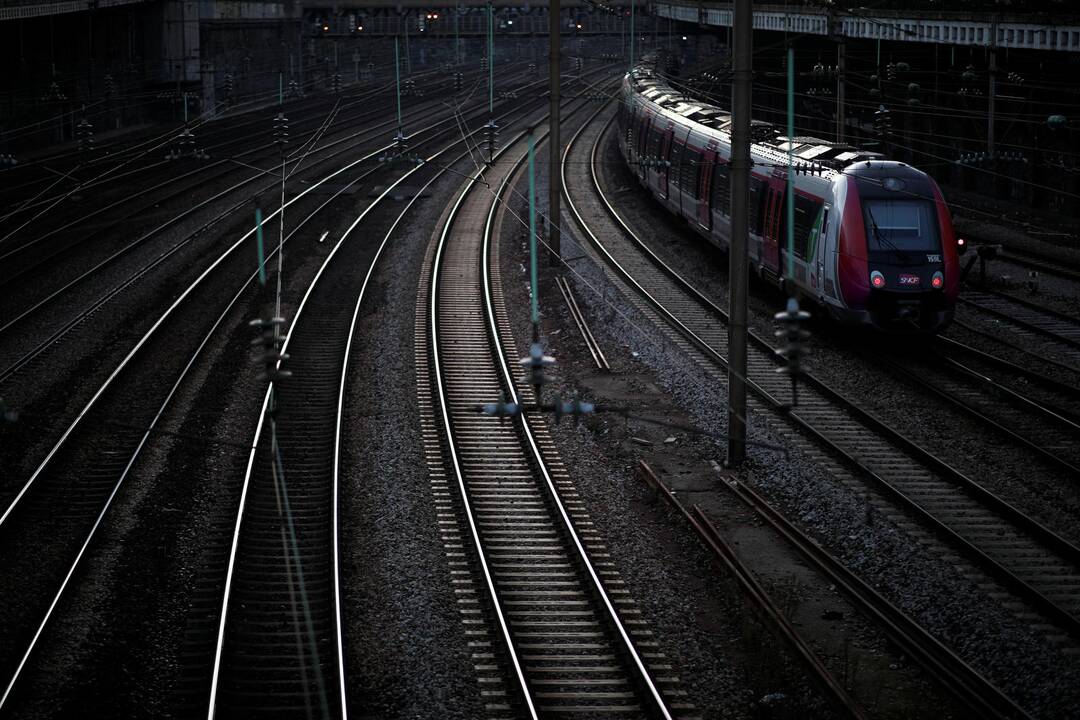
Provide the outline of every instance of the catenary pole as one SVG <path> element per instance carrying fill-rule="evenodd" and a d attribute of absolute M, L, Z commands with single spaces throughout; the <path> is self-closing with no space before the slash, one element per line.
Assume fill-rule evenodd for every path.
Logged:
<path fill-rule="evenodd" d="M 401 99 L 400 82 L 399 40 L 396 36 L 394 41 L 395 53 L 395 81 L 397 109 L 397 122 L 399 135 L 401 135 L 402 129 Z"/>
<path fill-rule="evenodd" d="M 841 37 L 838 44 L 837 53 L 837 105 L 836 110 L 837 124 L 836 135 L 838 144 L 845 142 L 845 126 L 846 82 L 845 74 L 846 70 L 846 46 L 844 38 Z"/>
<path fill-rule="evenodd" d="M 794 194 L 793 151 L 795 134 L 794 125 L 794 49 L 790 45 L 787 52 L 787 135 L 788 139 L 786 208 L 787 218 L 787 282 L 790 288 L 794 290 Z"/>
<path fill-rule="evenodd" d="M 493 8 L 490 2 L 487 5 L 487 21 L 488 49 L 487 53 L 488 57 L 489 91 L 489 116 L 493 117 L 493 88 L 494 84 L 493 75 L 494 60 L 493 41 Z"/>
<path fill-rule="evenodd" d="M 549 246 L 551 250 L 551 265 L 556 265 L 560 258 L 560 216 L 561 174 L 559 170 L 561 161 L 561 146 L 559 110 L 560 106 L 561 8 L 561 0 L 551 0 L 549 6 L 549 69 L 550 97 L 549 144 L 550 156 L 548 177 L 549 175 Z"/>
<path fill-rule="evenodd" d="M 745 458 L 747 392 L 745 383 L 747 363 L 747 318 L 749 199 L 752 35 L 752 17 L 751 0 L 734 0 L 733 59 L 731 187 L 732 229 L 729 256 L 729 315 L 728 338 L 729 356 L 728 449 L 727 460 L 729 466 L 740 465 Z"/>

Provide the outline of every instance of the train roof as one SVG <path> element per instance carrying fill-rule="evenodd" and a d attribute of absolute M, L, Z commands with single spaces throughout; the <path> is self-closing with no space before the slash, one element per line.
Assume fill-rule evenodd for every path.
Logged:
<path fill-rule="evenodd" d="M 842 171 L 854 162 L 885 159 L 881 153 L 864 150 L 845 143 L 838 143 L 810 136 L 796 136 L 789 139 L 781 129 L 770 123 L 752 120 L 750 132 L 754 152 L 778 163 L 786 164 L 789 145 L 796 164 L 812 165 L 827 175 Z M 731 114 L 716 106 L 691 97 L 683 91 L 675 88 L 652 71 L 638 66 L 629 76 L 635 91 L 664 110 L 707 128 L 726 135 L 730 140 Z"/>

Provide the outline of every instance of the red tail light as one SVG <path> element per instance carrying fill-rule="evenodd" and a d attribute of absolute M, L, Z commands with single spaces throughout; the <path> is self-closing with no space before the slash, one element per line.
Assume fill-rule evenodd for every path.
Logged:
<path fill-rule="evenodd" d="M 931 284 L 934 289 L 942 289 L 944 282 L 944 278 L 943 273 L 939 270 L 934 273 L 932 277 Z"/>
<path fill-rule="evenodd" d="M 870 277 L 871 285 L 875 288 L 883 288 L 885 285 L 885 279 L 883 275 L 880 271 L 871 271 Z"/>

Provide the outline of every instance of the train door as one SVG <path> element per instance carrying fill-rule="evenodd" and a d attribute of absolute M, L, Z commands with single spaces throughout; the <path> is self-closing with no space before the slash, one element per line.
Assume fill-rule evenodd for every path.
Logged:
<path fill-rule="evenodd" d="M 670 122 L 663 135 L 658 160 L 658 176 L 659 188 L 662 198 L 667 199 L 669 196 L 669 185 L 670 165 L 665 162 L 669 160 L 673 136 L 673 126 Z"/>
<path fill-rule="evenodd" d="M 830 226 L 830 205 L 825 204 L 820 214 L 818 230 L 815 235 L 816 244 L 813 252 L 815 272 L 812 276 L 812 281 L 818 298 L 824 303 L 826 292 L 826 264 L 830 254 L 830 248 L 835 247 L 835 229 Z M 829 283 L 833 282 L 830 276 Z M 830 269 L 829 275 L 833 274 Z M 833 224 L 837 224 L 834 219 Z"/>
<path fill-rule="evenodd" d="M 643 109 L 637 136 L 637 171 L 640 179 L 644 181 L 647 176 L 647 168 L 646 163 L 642 161 L 646 156 L 649 132 L 652 124 L 652 115 Z"/>
<path fill-rule="evenodd" d="M 779 170 L 769 177 L 767 195 L 765 201 L 764 219 L 762 227 L 763 246 L 762 251 L 762 266 L 780 276 L 780 242 L 782 230 L 781 223 L 786 177 L 783 172 Z"/>
<path fill-rule="evenodd" d="M 702 166 L 699 175 L 699 183 L 697 195 L 697 216 L 700 227 L 711 231 L 712 221 L 712 211 L 710 206 L 711 190 L 713 175 L 713 167 L 716 162 L 717 154 L 715 141 L 710 141 L 702 156 Z"/>

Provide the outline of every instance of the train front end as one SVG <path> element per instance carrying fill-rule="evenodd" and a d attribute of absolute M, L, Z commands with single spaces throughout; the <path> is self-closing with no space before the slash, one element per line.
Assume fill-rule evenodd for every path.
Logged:
<path fill-rule="evenodd" d="M 835 182 L 845 184 L 837 195 L 844 198 L 837 252 L 839 280 L 847 319 L 888 331 L 936 332 L 947 326 L 953 315 L 959 284 L 959 259 L 950 215 L 937 185 L 928 175 L 905 164 L 892 161 L 862 161 L 847 167 Z"/>

